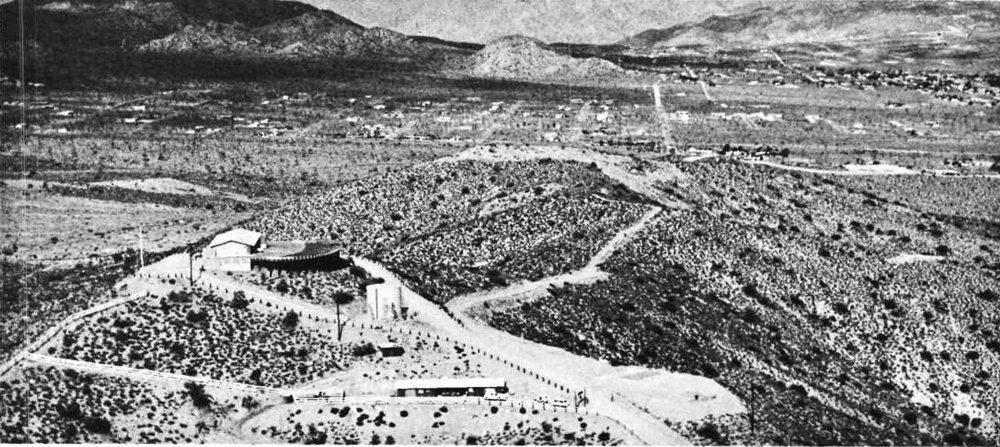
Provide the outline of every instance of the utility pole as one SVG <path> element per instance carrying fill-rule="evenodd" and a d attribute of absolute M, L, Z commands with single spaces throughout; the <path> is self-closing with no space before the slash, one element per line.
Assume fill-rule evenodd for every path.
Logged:
<path fill-rule="evenodd" d="M 750 385 L 750 422 L 751 434 L 754 439 L 756 439 L 756 419 L 755 415 L 756 411 L 756 388 L 753 381 Z M 751 439 L 751 443 L 753 442 Z"/>
<path fill-rule="evenodd" d="M 140 273 L 144 273 L 144 249 L 142 229 L 141 225 L 137 228 L 139 228 L 139 246 L 140 268 Z"/>
<path fill-rule="evenodd" d="M 338 341 L 341 341 L 343 330 L 345 323 L 341 319 L 341 306 L 351 302 L 355 299 L 350 293 L 341 291 L 333 293 L 332 297 L 336 306 L 337 317 L 336 320 Z"/>
<path fill-rule="evenodd" d="M 340 306 L 339 302 L 336 302 L 337 320 L 337 329 L 338 343 L 340 340 L 341 342 L 343 325 L 341 323 L 341 315 Z"/>

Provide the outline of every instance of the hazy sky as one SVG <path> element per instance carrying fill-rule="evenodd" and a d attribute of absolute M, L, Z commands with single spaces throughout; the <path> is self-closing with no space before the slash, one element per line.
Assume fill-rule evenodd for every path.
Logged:
<path fill-rule="evenodd" d="M 340 14 L 365 26 L 378 26 L 407 34 L 433 36 L 451 40 L 474 42 L 486 42 L 505 35 L 521 34 L 552 42 L 612 43 L 650 28 L 665 28 L 681 22 L 699 20 L 749 2 L 752 0 L 306 0 L 299 0 Z"/>

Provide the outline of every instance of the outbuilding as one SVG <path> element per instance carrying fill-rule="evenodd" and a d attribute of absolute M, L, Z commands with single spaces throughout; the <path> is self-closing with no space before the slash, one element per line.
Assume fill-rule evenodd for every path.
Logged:
<path fill-rule="evenodd" d="M 425 397 L 448 396 L 493 396 L 499 393 L 507 393 L 508 389 L 505 378 L 441 378 L 437 379 L 418 379 L 400 380 L 395 383 L 395 397 Z"/>
<path fill-rule="evenodd" d="M 380 353 L 383 358 L 388 357 L 398 357 L 403 355 L 405 351 L 403 347 L 397 343 L 389 342 L 384 342 L 386 343 L 381 343 L 377 346 Z"/>

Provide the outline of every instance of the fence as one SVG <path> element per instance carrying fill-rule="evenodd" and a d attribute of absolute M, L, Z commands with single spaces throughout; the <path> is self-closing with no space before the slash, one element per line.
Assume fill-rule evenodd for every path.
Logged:
<path fill-rule="evenodd" d="M 104 374 L 108 373 L 135 378 L 157 379 L 181 382 L 194 382 L 217 388 L 246 392 L 254 392 L 259 394 L 274 393 L 285 395 L 294 393 L 288 389 L 272 388 L 242 383 L 225 381 L 197 376 L 190 376 L 145 369 L 67 359 L 32 353 L 26 355 L 26 359 L 33 362 L 69 368 L 81 371 L 90 371 Z"/>
<path fill-rule="evenodd" d="M 36 353 L 47 343 L 81 319 L 104 312 L 137 299 L 150 296 L 150 291 L 144 291 L 109 301 L 73 314 L 60 322 L 19 352 L 0 367 L 0 377 L 4 376 L 20 363 L 26 360 L 84 370 L 177 381 L 201 383 L 211 387 L 264 394 L 273 393 L 288 396 L 302 394 L 304 390 L 291 390 L 224 381 L 203 377 L 191 376 L 113 365 L 109 365 L 58 358 Z M 611 421 L 636 439 L 641 439 L 621 421 L 585 406 L 587 402 L 583 391 L 578 391 L 573 394 L 575 401 L 571 406 L 558 406 L 540 402 L 516 400 L 489 400 L 481 397 L 433 398 L 398 398 L 351 396 L 329 396 L 295 397 L 295 401 L 332 403 L 343 402 L 376 405 L 380 404 L 433 403 L 450 402 L 568 413 L 601 416 Z M 298 311 L 302 317 L 318 321 L 330 322 L 332 310 L 320 306 L 298 302 L 293 298 L 274 298 L 248 289 L 247 285 L 212 275 L 200 275 L 199 280 L 211 290 L 233 293 L 242 290 L 248 300 L 266 302 L 278 309 Z M 344 326 L 411 335 L 417 335 L 458 345 L 472 354 L 482 355 L 566 393 L 573 393 L 571 388 L 517 363 L 444 335 L 408 328 L 401 328 L 370 323 L 358 323 L 347 321 Z M 139 278 L 184 279 L 188 275 L 180 274 L 159 274 L 139 273 Z M 450 318 L 464 328 L 464 324 L 450 312 L 446 312 Z"/>
<path fill-rule="evenodd" d="M 297 298 L 289 297 L 276 298 L 269 296 L 270 292 L 264 293 L 251 290 L 257 286 L 252 286 L 241 281 L 219 277 L 215 275 L 203 275 L 200 280 L 204 284 L 211 290 L 224 293 L 233 293 L 238 290 L 242 291 L 248 300 L 269 303 L 277 309 L 284 311 L 294 310 L 300 313 L 300 317 L 329 323 L 336 315 L 331 315 L 332 311 L 321 306 L 298 302 Z M 526 374 L 560 391 L 572 395 L 575 404 L 586 404 L 585 394 L 559 382 L 536 372 L 529 368 L 461 341 L 447 336 L 413 329 L 396 328 L 392 326 L 384 326 L 374 323 L 356 323 L 352 321 L 343 323 L 346 327 L 384 331 L 390 333 L 397 331 L 401 333 L 414 334 L 437 340 L 442 340 L 449 343 L 454 343 L 474 354 L 483 355 L 521 373 Z M 465 328 L 455 316 L 449 315 L 452 320 L 459 322 L 461 326 Z M 398 281 L 395 277 L 391 279 Z"/>
<path fill-rule="evenodd" d="M 126 303 L 149 295 L 149 291 L 146 291 L 115 299 L 84 310 L 73 314 L 58 323 L 17 353 L 0 367 L 0 377 L 4 376 L 30 354 L 39 350 L 47 343 L 62 332 L 71 325 L 88 316 L 103 312 Z"/>

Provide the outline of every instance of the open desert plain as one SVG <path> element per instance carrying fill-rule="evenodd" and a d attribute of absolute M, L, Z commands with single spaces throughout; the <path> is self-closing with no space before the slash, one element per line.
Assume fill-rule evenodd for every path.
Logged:
<path fill-rule="evenodd" d="M 997 446 L 1000 441 L 1000 3 L 968 1 L 420 0 L 10 0 L 0 3 L 0 277 L 0 443 L 660 445 L 924 445 Z"/>

